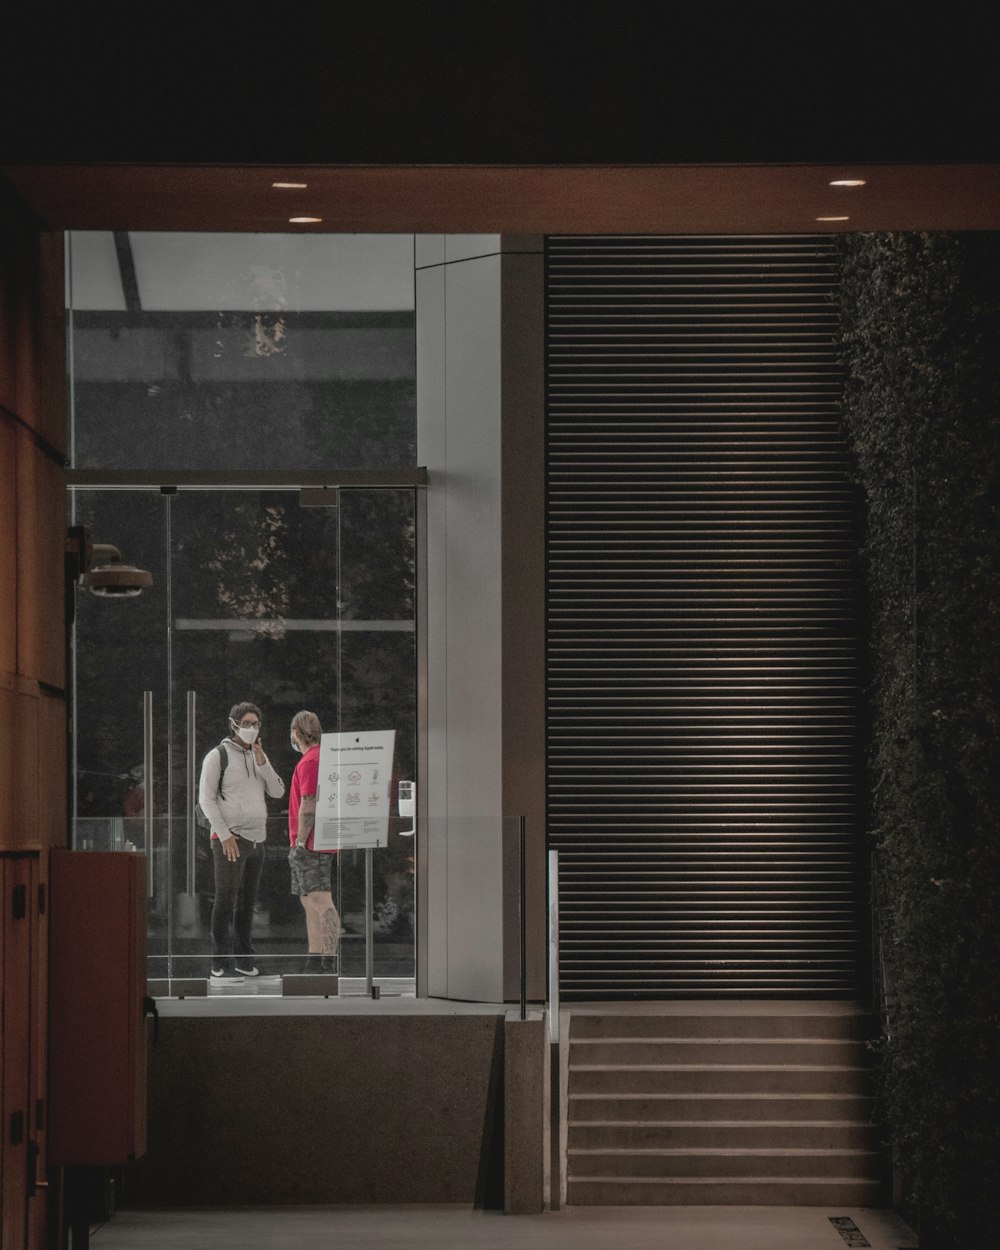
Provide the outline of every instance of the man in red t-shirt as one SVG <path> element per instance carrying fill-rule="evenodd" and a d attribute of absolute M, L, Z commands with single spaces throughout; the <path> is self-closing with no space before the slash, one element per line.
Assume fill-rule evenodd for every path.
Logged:
<path fill-rule="evenodd" d="M 302 972 L 333 971 L 341 930 L 341 923 L 333 900 L 331 888 L 334 852 L 316 852 L 313 847 L 320 749 L 321 725 L 318 717 L 312 711 L 300 711 L 291 720 L 290 738 L 292 747 L 303 755 L 294 769 L 289 798 L 289 856 L 292 892 L 300 897 L 305 912 L 309 953 Z"/>

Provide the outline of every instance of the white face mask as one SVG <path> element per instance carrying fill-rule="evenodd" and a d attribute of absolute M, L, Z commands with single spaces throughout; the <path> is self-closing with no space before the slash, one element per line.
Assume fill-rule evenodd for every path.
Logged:
<path fill-rule="evenodd" d="M 236 728 L 238 736 L 249 745 L 255 742 L 259 733 L 259 726 L 239 727 L 238 725 Z"/>
<path fill-rule="evenodd" d="M 290 742 L 292 749 L 298 753 L 303 753 L 303 749 L 294 736 L 290 736 Z"/>

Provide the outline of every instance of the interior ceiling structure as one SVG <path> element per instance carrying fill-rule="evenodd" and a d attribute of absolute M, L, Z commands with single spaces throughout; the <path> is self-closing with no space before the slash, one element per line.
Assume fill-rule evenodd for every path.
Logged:
<path fill-rule="evenodd" d="M 1000 164 L 416 165 L 313 165 L 294 168 L 260 165 L 63 163 L 6 165 L 1 171 L 45 228 L 56 230 L 255 232 L 350 232 L 554 234 L 558 233 L 759 234 L 830 232 L 989 230 L 1000 228 Z M 840 180 L 864 181 L 862 187 L 832 186 Z M 319 219 L 295 224 L 295 216 Z"/>

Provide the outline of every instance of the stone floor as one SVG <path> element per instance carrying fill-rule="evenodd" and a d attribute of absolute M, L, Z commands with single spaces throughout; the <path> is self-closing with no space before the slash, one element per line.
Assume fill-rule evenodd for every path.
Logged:
<path fill-rule="evenodd" d="M 329 1250 L 498 1250 L 846 1250 L 857 1246 L 880 1250 L 908 1250 L 917 1246 L 916 1237 L 895 1213 L 880 1210 L 748 1207 L 571 1208 L 532 1216 L 513 1216 L 452 1206 L 391 1207 L 267 1208 L 220 1210 L 120 1211 L 90 1233 L 94 1250 Z"/>

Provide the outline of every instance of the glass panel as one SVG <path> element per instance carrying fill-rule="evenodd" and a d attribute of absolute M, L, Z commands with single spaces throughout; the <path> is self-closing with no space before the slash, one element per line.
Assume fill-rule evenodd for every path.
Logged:
<path fill-rule="evenodd" d="M 415 503 L 413 490 L 345 491 L 340 491 L 341 613 L 341 675 L 340 732 L 395 729 L 388 846 L 372 850 L 373 898 L 374 976 L 388 978 L 411 978 L 415 975 L 414 840 L 400 831 L 412 829 L 412 821 L 399 819 L 399 782 L 416 778 L 415 603 Z M 359 850 L 343 854 L 342 885 L 350 935 L 356 936 L 364 917 L 365 853 Z M 352 939 L 345 947 L 345 968 L 356 969 L 364 945 Z"/>
<path fill-rule="evenodd" d="M 316 712 L 326 733 L 390 729 L 396 732 L 388 845 L 371 851 L 373 971 L 390 992 L 413 992 L 415 949 L 413 840 L 400 832 L 413 824 L 398 817 L 398 782 L 415 777 L 415 698 L 414 491 L 381 489 L 331 492 L 339 507 L 301 507 L 297 491 L 73 491 L 75 521 L 127 550 L 130 561 L 152 571 L 154 584 L 136 599 L 106 600 L 79 593 L 76 626 L 76 846 L 146 851 L 143 728 L 144 692 L 152 693 L 153 865 L 149 943 L 151 977 L 208 977 L 212 953 L 211 924 L 216 878 L 208 833 L 194 824 L 192 805 L 203 759 L 229 732 L 229 711 L 243 699 L 261 708 L 261 743 L 287 790 L 281 799 L 268 799 L 266 837 L 252 933 L 261 978 L 252 991 L 280 993 L 277 974 L 298 970 L 308 947 L 303 909 L 289 882 L 288 788 L 298 758 L 288 742 L 291 718 L 303 708 Z M 344 924 L 341 952 L 342 993 L 365 992 L 367 967 L 366 850 L 352 849 L 334 857 L 333 894 Z"/>
<path fill-rule="evenodd" d="M 75 695 L 73 726 L 73 845 L 76 849 L 148 851 L 147 829 L 152 823 L 153 889 L 148 905 L 150 976 L 166 975 L 170 893 L 168 888 L 169 794 L 167 768 L 169 733 L 168 692 L 168 652 L 169 568 L 166 518 L 162 496 L 147 492 L 113 493 L 77 490 L 71 492 L 70 520 L 89 529 L 93 542 L 122 548 L 125 561 L 151 571 L 154 583 L 138 597 L 96 596 L 81 590 L 76 591 L 74 631 Z M 144 697 L 152 699 L 152 742 L 144 742 Z M 145 792 L 144 762 L 147 750 L 151 753 L 153 792 L 151 803 Z"/>
<path fill-rule="evenodd" d="M 394 783 L 415 773 L 414 514 L 412 490 L 340 491 L 338 507 L 302 508 L 297 491 L 181 490 L 73 491 L 73 521 L 153 575 L 153 586 L 136 599 L 109 601 L 78 594 L 75 657 L 76 845 L 151 848 L 150 976 L 207 974 L 214 873 L 206 836 L 191 823 L 192 788 L 206 751 L 226 733 L 229 707 L 246 697 L 262 707 L 266 750 L 287 786 L 297 759 L 287 742 L 290 717 L 303 707 L 317 712 L 325 730 L 390 728 L 396 731 Z M 71 456 L 73 468 L 130 471 L 153 469 L 231 471 L 412 467 L 416 449 L 413 240 L 409 235 L 237 235 L 77 232 L 68 235 L 71 373 Z M 372 852 L 376 976 L 413 977 L 413 849 L 393 818 L 388 845 Z M 263 969 L 276 970 L 306 946 L 302 907 L 289 890 L 287 798 L 271 802 L 254 934 Z M 365 851 L 339 855 L 334 890 L 345 918 L 344 969 L 365 977 Z M 142 780 L 144 700 L 152 698 L 150 751 L 155 789 L 147 814 Z"/>
<path fill-rule="evenodd" d="M 74 469 L 262 469 L 405 467 L 415 465 L 415 357 L 412 235 L 214 234 L 141 232 L 72 232 L 69 237 L 71 359 L 73 363 L 71 454 Z"/>
<path fill-rule="evenodd" d="M 205 754 L 230 735 L 228 717 L 233 704 L 246 700 L 261 708 L 261 744 L 286 788 L 284 798 L 267 800 L 269 816 L 253 935 L 261 972 L 297 971 L 307 950 L 303 907 L 291 892 L 288 859 L 288 790 L 297 759 L 289 740 L 290 720 L 302 708 L 316 712 L 324 726 L 334 727 L 340 702 L 339 634 L 337 612 L 338 517 L 336 508 L 301 508 L 297 491 L 223 491 L 181 493 L 172 502 L 174 638 L 172 662 L 173 726 L 175 744 L 174 805 L 181 812 L 188 798 L 187 749 L 188 691 L 196 698 L 195 765 L 198 774 Z M 195 903 L 183 885 L 190 870 L 187 837 L 178 840 L 172 851 L 178 928 L 174 949 L 178 964 L 192 975 L 207 976 L 211 946 L 210 921 L 215 885 L 210 839 L 200 828 L 195 836 Z"/>

